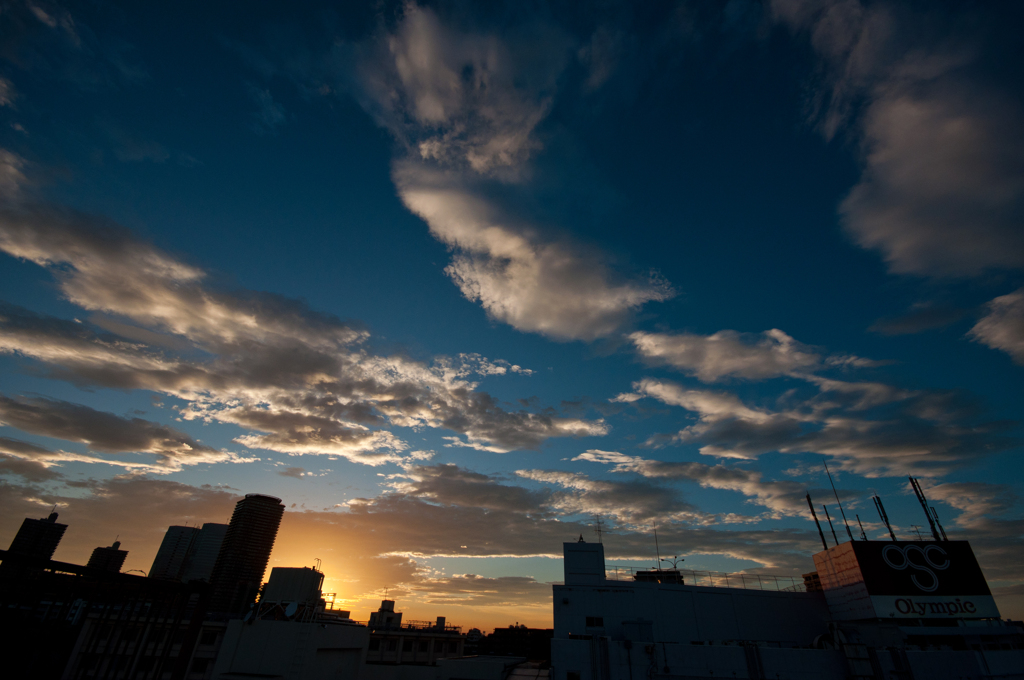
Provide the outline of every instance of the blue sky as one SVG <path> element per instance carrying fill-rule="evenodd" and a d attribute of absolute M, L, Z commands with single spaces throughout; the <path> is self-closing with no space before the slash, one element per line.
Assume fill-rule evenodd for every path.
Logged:
<path fill-rule="evenodd" d="M 120 535 L 131 568 L 147 570 L 166 525 L 224 520 L 241 492 L 272 493 L 289 505 L 271 565 L 296 566 L 322 558 L 328 582 L 359 618 L 387 588 L 416 619 L 442 614 L 471 626 L 550 621 L 550 582 L 560 578 L 560 544 L 604 523 L 606 549 L 617 564 L 654 564 L 653 525 L 665 554 L 684 554 L 690 568 L 794 575 L 809 570 L 819 543 L 802 498 L 807 491 L 837 514 L 821 461 L 828 460 L 849 517 L 859 514 L 872 538 L 884 534 L 869 497 L 880 493 L 902 537 L 924 521 L 906 477 L 918 477 L 952 537 L 971 539 L 1006 615 L 1023 616 L 1020 431 L 1024 336 L 1024 151 L 1019 7 L 1003 4 L 732 0 L 726 3 L 353 3 L 331 6 L 124 7 L 102 3 L 10 3 L 0 13 L 0 299 L 0 475 L 5 533 L 56 503 L 71 527 L 56 557 L 76 562 Z"/>

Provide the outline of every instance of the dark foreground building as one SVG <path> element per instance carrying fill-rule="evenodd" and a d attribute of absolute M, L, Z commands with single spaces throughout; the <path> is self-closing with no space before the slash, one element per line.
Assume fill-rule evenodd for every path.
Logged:
<path fill-rule="evenodd" d="M 279 498 L 260 494 L 248 494 L 237 503 L 216 561 L 210 581 L 211 589 L 210 612 L 230 618 L 243 615 L 256 600 L 285 508 Z"/>
<path fill-rule="evenodd" d="M 0 573 L 0 655 L 3 659 L 5 678 L 186 678 L 203 626 L 208 586 L 199 582 L 187 585 L 0 551 L 0 560 L 18 574 L 13 577 Z"/>
<path fill-rule="evenodd" d="M 720 575 L 670 570 L 605 572 L 603 544 L 579 542 L 564 544 L 565 583 L 553 587 L 555 635 L 552 644 L 552 680 L 611 680 L 617 678 L 695 678 L 699 677 L 780 678 L 815 680 L 946 680 L 993 678 L 1024 680 L 1024 630 L 1019 622 L 1003 621 L 967 541 L 858 541 L 833 546 L 813 556 L 820 586 L 808 589 L 805 581 L 750 575 Z"/>

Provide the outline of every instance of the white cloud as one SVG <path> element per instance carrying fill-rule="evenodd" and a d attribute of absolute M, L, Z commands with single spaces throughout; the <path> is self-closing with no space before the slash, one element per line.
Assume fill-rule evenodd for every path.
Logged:
<path fill-rule="evenodd" d="M 562 417 L 553 412 L 508 411 L 467 377 L 528 371 L 516 365 L 475 355 L 440 359 L 432 366 L 401 356 L 380 356 L 366 349 L 368 333 L 296 302 L 261 292 L 224 293 L 204 285 L 205 272 L 173 258 L 110 224 L 97 225 L 83 215 L 46 211 L 19 211 L 0 214 L 0 249 L 45 266 L 54 273 L 66 298 L 81 307 L 107 315 L 98 320 L 116 333 L 100 334 L 90 325 L 40 316 L 8 305 L 0 308 L 0 349 L 46 362 L 55 377 L 114 387 L 147 389 L 183 398 L 182 418 L 234 423 L 250 430 L 235 440 L 243 445 L 288 453 L 335 455 L 374 465 L 408 456 L 407 445 L 386 428 L 394 426 L 443 428 L 465 436 L 473 443 L 504 451 L 537 447 L 550 436 L 598 436 L 609 431 L 604 422 Z"/>
<path fill-rule="evenodd" d="M 667 299 L 675 293 L 659 276 L 624 277 L 617 275 L 605 257 L 567 240 L 552 238 L 528 220 L 518 219 L 493 198 L 506 183 L 524 184 L 529 178 L 530 158 L 544 146 L 536 130 L 549 111 L 562 72 L 570 58 L 572 41 L 554 26 L 539 20 L 505 27 L 501 35 L 463 30 L 434 11 L 408 2 L 394 30 L 378 34 L 369 42 L 355 47 L 360 97 L 365 108 L 401 142 L 404 152 L 393 166 L 393 178 L 403 203 L 426 222 L 433 236 L 453 250 L 453 259 L 445 270 L 466 298 L 480 304 L 492 318 L 522 330 L 560 339 L 592 340 L 615 333 L 644 303 Z"/>
<path fill-rule="evenodd" d="M 394 178 L 406 206 L 426 221 L 433 235 L 457 251 L 446 270 L 467 299 L 480 303 L 491 317 L 525 331 L 537 332 L 559 339 L 593 339 L 614 333 L 644 303 L 669 299 L 674 293 L 666 282 L 655 276 L 634 280 L 620 280 L 597 254 L 589 254 L 570 243 L 548 241 L 533 229 L 518 225 L 479 196 L 462 187 L 447 174 L 431 170 L 418 163 L 400 163 L 395 166 Z"/>
<path fill-rule="evenodd" d="M 1024 365 L 1024 287 L 1011 293 L 995 298 L 986 304 L 987 314 L 977 322 L 968 334 L 973 339 L 992 348 L 1004 351 L 1019 365 Z"/>

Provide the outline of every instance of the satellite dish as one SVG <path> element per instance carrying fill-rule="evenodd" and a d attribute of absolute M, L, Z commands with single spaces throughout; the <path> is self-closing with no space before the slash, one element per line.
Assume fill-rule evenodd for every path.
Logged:
<path fill-rule="evenodd" d="M 290 602 L 285 609 L 285 616 L 289 618 L 295 615 L 298 609 L 298 602 Z"/>

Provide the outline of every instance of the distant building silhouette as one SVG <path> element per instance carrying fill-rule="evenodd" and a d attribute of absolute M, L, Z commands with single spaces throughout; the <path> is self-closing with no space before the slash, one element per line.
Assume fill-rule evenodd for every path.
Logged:
<path fill-rule="evenodd" d="M 255 600 L 265 572 L 285 507 L 278 498 L 259 494 L 248 494 L 237 503 L 216 561 L 210 581 L 212 590 L 209 611 L 231 616 L 242 615 Z"/>
<path fill-rule="evenodd" d="M 179 526 L 171 526 L 167 530 L 156 555 L 148 574 L 148 577 L 175 580 L 180 580 L 184 571 L 185 563 L 199 530 L 197 527 Z"/>
<path fill-rule="evenodd" d="M 230 525 L 217 523 L 205 523 L 194 539 L 185 562 L 181 580 L 187 582 L 194 580 L 210 581 L 219 553 Z"/>
<path fill-rule="evenodd" d="M 88 567 L 116 573 L 120 572 L 128 553 L 126 550 L 120 550 L 120 541 L 115 541 L 110 547 L 99 547 L 95 548 L 86 566 Z"/>
<path fill-rule="evenodd" d="M 35 519 L 25 518 L 21 527 L 9 547 L 8 552 L 29 557 L 33 557 L 47 560 L 51 559 L 67 528 L 66 524 L 57 523 L 58 513 L 52 512 L 47 518 Z"/>
<path fill-rule="evenodd" d="M 194 580 L 210 581 L 219 552 L 228 529 L 228 524 L 207 523 L 201 528 L 175 525 L 168 528 L 149 572 L 149 577 L 186 582 Z"/>

